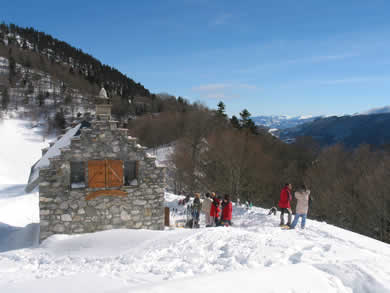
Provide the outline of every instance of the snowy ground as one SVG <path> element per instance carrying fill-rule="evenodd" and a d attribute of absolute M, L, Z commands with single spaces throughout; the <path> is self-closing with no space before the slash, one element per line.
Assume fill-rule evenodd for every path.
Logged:
<path fill-rule="evenodd" d="M 38 220 L 38 193 L 23 194 L 23 186 L 1 181 L 0 192 L 0 292 L 110 292 L 114 293 L 135 292 L 208 292 L 212 290 L 219 292 L 390 292 L 390 245 L 324 223 L 308 220 L 306 230 L 281 230 L 278 226 L 278 216 L 268 216 L 266 211 L 259 207 L 248 211 L 242 207 L 233 206 L 234 227 L 189 229 L 172 227 L 162 231 L 132 230 L 114 230 L 84 235 L 55 235 L 37 246 Z M 166 205 L 172 208 L 179 208 L 178 213 L 172 217 L 172 223 L 183 217 L 183 208 L 177 205 L 179 197 L 166 193 Z M 3 167 L 12 169 L 13 165 Z"/>

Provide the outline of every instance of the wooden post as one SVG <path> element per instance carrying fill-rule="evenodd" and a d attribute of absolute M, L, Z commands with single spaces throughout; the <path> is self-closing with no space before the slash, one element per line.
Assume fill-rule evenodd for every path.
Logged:
<path fill-rule="evenodd" d="M 165 226 L 170 226 L 170 211 L 169 207 L 165 207 Z"/>

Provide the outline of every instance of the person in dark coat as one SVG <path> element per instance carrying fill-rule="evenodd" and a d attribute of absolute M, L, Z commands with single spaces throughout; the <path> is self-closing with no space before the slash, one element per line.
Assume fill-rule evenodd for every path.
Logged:
<path fill-rule="evenodd" d="M 193 219 L 193 227 L 195 228 L 199 228 L 199 221 L 200 213 L 202 205 L 200 199 L 200 195 L 199 193 L 195 193 L 195 197 L 193 203 L 193 215 L 192 213 Z"/>
<path fill-rule="evenodd" d="M 227 193 L 224 197 L 224 199 L 222 205 L 223 206 L 221 220 L 221 226 L 231 226 L 232 214 L 232 203 L 228 194 Z"/>
<path fill-rule="evenodd" d="M 286 183 L 280 194 L 280 199 L 278 204 L 280 209 L 281 209 L 280 221 L 280 225 L 283 226 L 284 224 L 284 214 L 286 213 L 288 214 L 288 218 L 287 225 L 290 226 L 291 224 L 292 212 L 290 203 L 292 199 L 291 189 L 292 191 L 292 184 L 290 183 Z"/>

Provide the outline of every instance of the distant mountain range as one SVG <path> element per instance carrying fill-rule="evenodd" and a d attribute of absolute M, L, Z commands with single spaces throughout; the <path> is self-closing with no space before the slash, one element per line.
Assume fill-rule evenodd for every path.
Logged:
<path fill-rule="evenodd" d="M 384 107 L 371 109 L 360 113 L 356 113 L 352 115 L 336 116 L 327 117 L 323 116 L 317 116 L 313 117 L 307 116 L 290 117 L 286 116 L 260 116 L 252 118 L 257 125 L 261 125 L 267 127 L 271 133 L 286 142 L 293 142 L 298 136 L 311 136 L 323 146 L 339 143 L 351 148 L 356 147 L 361 144 L 368 144 L 377 147 L 390 144 L 390 105 Z"/>
<path fill-rule="evenodd" d="M 272 115 L 268 116 L 265 115 L 261 116 L 256 116 L 251 118 L 255 123 L 257 125 L 266 127 L 273 131 L 286 129 L 295 127 L 302 124 L 307 123 L 313 122 L 314 120 L 329 117 L 324 115 L 318 116 L 307 115 L 303 116 L 298 116 L 276 115 Z M 385 106 L 383 107 L 370 109 L 362 112 L 353 114 L 353 116 L 362 115 L 380 114 L 385 113 L 390 113 L 390 106 Z M 351 116 L 349 115 L 343 115 L 346 116 Z"/>
<path fill-rule="evenodd" d="M 292 128 L 281 130 L 277 135 L 283 140 L 289 142 L 300 136 L 312 136 L 320 145 L 325 146 L 340 143 L 350 148 L 354 148 L 362 144 L 368 144 L 377 147 L 390 144 L 390 113 L 382 113 L 380 114 L 371 114 L 347 116 L 320 118 L 308 123 L 302 124 Z"/>
<path fill-rule="evenodd" d="M 301 116 L 293 117 L 282 115 L 278 116 L 274 115 L 275 116 L 259 116 L 250 118 L 255 122 L 256 125 L 264 126 L 270 129 L 285 129 L 294 127 L 305 123 L 314 121 L 316 119 L 321 117 L 319 116 L 314 117 L 312 116 Z"/>
<path fill-rule="evenodd" d="M 390 106 L 383 106 L 385 107 L 375 108 L 371 109 L 360 113 L 360 115 L 366 115 L 375 114 L 390 113 Z"/>

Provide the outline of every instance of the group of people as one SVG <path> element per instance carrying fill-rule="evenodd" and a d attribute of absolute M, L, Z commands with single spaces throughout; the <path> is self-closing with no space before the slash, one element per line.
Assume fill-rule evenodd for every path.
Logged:
<path fill-rule="evenodd" d="M 232 226 L 232 204 L 230 196 L 226 193 L 223 197 L 219 197 L 213 192 L 211 193 L 206 193 L 204 200 L 201 202 L 199 193 L 195 193 L 195 197 L 192 206 L 192 219 L 194 222 L 194 227 L 199 227 L 199 220 L 201 212 L 205 214 L 205 221 L 206 227 L 225 226 Z"/>
<path fill-rule="evenodd" d="M 200 193 L 196 193 L 191 208 L 191 214 L 193 223 L 192 227 L 199 227 L 200 214 L 204 212 L 206 227 L 225 226 L 232 226 L 232 203 L 229 195 L 225 193 L 224 197 L 218 196 L 213 192 L 208 194 L 207 192 L 202 203 Z M 301 228 L 304 230 L 309 206 L 310 192 L 303 184 L 295 191 L 294 196 L 297 199 L 296 212 L 293 222 L 292 219 L 292 215 L 291 202 L 293 198 L 292 193 L 292 184 L 287 182 L 281 192 L 278 204 L 281 211 L 280 218 L 280 226 L 287 226 L 291 229 L 294 229 L 298 223 L 298 222 L 301 217 Z M 189 196 L 188 196 L 178 204 L 186 204 L 189 200 Z M 245 202 L 248 209 L 252 206 L 252 202 Z M 276 214 L 276 209 L 275 207 L 269 212 Z M 285 214 L 287 214 L 287 222 L 285 225 Z"/>
<path fill-rule="evenodd" d="M 292 215 L 291 203 L 292 199 L 292 183 L 286 183 L 280 194 L 280 199 L 278 205 L 281 210 L 280 219 L 280 226 L 285 226 L 284 218 L 284 214 L 287 214 L 288 218 L 287 219 L 287 225 L 290 229 L 294 229 L 298 223 L 300 217 L 302 218 L 301 223 L 301 228 L 304 229 L 305 227 L 307 214 L 308 212 L 310 196 L 310 190 L 306 189 L 305 185 L 300 186 L 294 194 L 297 201 L 296 209 L 296 213 L 293 221 L 291 223 Z"/>

